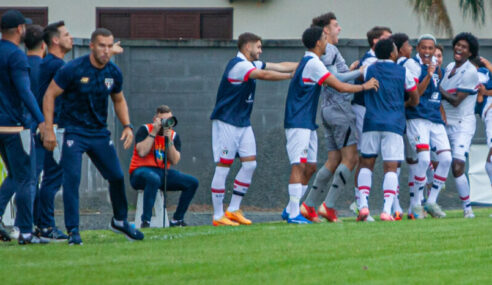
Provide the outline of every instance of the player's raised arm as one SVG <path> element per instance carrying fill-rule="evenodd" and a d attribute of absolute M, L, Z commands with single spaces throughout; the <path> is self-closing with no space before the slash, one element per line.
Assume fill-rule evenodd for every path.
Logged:
<path fill-rule="evenodd" d="M 293 72 L 297 68 L 298 64 L 297 62 L 284 62 L 276 63 L 266 62 L 265 65 L 265 69 L 267 70 L 271 70 L 279 72 L 289 73 Z"/>
<path fill-rule="evenodd" d="M 373 89 L 377 91 L 379 87 L 379 82 L 374 78 L 372 78 L 364 83 L 360 85 L 357 85 L 345 83 L 340 81 L 334 76 L 328 76 L 323 83 L 323 84 L 333 88 L 340 92 L 347 93 L 353 93 L 360 92 Z"/>
<path fill-rule="evenodd" d="M 43 146 L 47 149 L 51 151 L 55 148 L 56 144 L 56 137 L 53 129 L 53 125 L 55 104 L 55 99 L 62 94 L 64 90 L 60 87 L 58 85 L 53 79 L 47 89 L 43 98 L 43 112 L 45 119 L 45 127 L 44 131 L 42 131 L 41 135 L 43 142 Z"/>
<path fill-rule="evenodd" d="M 271 70 L 255 69 L 249 74 L 249 78 L 265 80 L 274 81 L 290 79 L 292 77 L 291 73 L 285 73 Z"/>

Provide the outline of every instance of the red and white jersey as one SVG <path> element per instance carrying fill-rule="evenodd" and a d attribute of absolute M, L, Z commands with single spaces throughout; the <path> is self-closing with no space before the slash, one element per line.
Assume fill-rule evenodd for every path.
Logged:
<path fill-rule="evenodd" d="M 302 72 L 302 77 L 304 84 L 309 85 L 313 85 L 317 84 L 322 85 L 326 78 L 329 77 L 330 73 L 319 57 L 315 53 L 308 51 L 306 51 L 304 56 L 311 56 L 312 58 L 306 63 L 305 67 Z"/>
<path fill-rule="evenodd" d="M 229 71 L 228 78 L 229 82 L 233 84 L 241 84 L 241 83 L 249 80 L 249 76 L 252 71 L 256 69 L 263 69 L 265 64 L 263 61 L 255 61 L 251 62 L 247 60 L 245 56 L 240 51 L 236 56 L 245 60 L 239 62 Z"/>
<path fill-rule="evenodd" d="M 474 116 L 476 97 L 479 85 L 478 71 L 475 66 L 468 61 L 466 61 L 463 65 L 457 68 L 454 74 L 450 75 L 455 66 L 455 62 L 450 63 L 446 68 L 445 74 L 441 81 L 441 87 L 449 93 L 454 94 L 458 92 L 465 92 L 470 94 L 456 107 L 452 106 L 448 101 L 442 99 L 442 104 L 446 113 L 448 124 L 457 124 L 459 121 L 468 116 Z"/>

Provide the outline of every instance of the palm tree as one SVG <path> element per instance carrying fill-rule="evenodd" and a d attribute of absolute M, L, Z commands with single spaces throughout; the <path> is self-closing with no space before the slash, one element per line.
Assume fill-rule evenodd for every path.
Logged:
<path fill-rule="evenodd" d="M 454 33 L 450 18 L 444 0 L 409 0 L 415 13 L 423 18 L 427 22 L 434 26 L 434 30 L 438 33 L 443 32 L 450 38 L 453 38 Z M 464 18 L 472 18 L 477 25 L 483 25 L 485 21 L 485 17 L 484 0 L 460 0 L 459 5 Z"/>

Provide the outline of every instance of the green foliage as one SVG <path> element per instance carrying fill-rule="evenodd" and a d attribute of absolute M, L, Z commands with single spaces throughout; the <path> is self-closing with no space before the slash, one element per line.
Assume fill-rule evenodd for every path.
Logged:
<path fill-rule="evenodd" d="M 0 243 L 0 257 L 3 261 L 0 269 L 2 284 L 215 284 L 284 284 L 345 283 L 440 284 L 485 284 L 491 282 L 490 268 L 492 261 L 492 219 L 488 217 L 490 210 L 477 210 L 477 219 L 469 220 L 462 219 L 462 211 L 448 212 L 448 218 L 392 222 L 356 223 L 352 217 L 339 224 L 289 225 L 280 222 L 237 227 L 220 227 L 204 226 L 196 227 L 146 230 L 146 240 L 142 242 L 129 242 L 123 237 L 106 230 L 82 232 L 84 246 L 69 246 L 65 244 L 52 244 L 44 246 L 19 246 L 14 243 Z"/>

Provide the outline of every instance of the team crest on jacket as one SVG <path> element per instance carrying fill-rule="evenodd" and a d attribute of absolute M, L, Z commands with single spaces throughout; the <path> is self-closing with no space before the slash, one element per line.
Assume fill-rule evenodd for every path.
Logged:
<path fill-rule="evenodd" d="M 105 84 L 108 90 L 110 90 L 112 87 L 114 83 L 114 79 L 112 78 L 105 78 Z"/>

